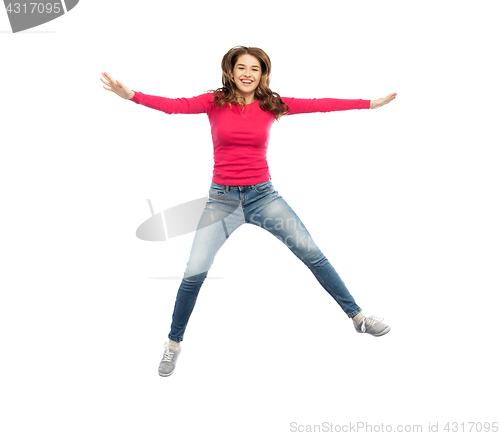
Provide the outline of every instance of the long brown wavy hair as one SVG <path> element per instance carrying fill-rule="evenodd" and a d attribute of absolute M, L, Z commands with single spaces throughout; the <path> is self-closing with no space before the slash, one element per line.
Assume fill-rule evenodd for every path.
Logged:
<path fill-rule="evenodd" d="M 254 47 L 235 46 L 226 53 L 223 58 L 221 63 L 222 71 L 222 87 L 215 90 L 208 90 L 213 93 L 214 99 L 213 103 L 217 103 L 219 110 L 225 103 L 229 104 L 230 109 L 232 103 L 242 105 L 243 110 L 247 101 L 237 93 L 237 87 L 234 79 L 232 79 L 234 67 L 238 59 L 241 55 L 248 54 L 254 56 L 259 60 L 261 68 L 261 77 L 260 82 L 255 91 L 255 99 L 259 100 L 259 105 L 262 110 L 274 112 L 277 121 L 290 110 L 288 104 L 284 103 L 279 94 L 275 93 L 269 88 L 271 72 L 271 61 L 267 54 L 260 48 Z"/>

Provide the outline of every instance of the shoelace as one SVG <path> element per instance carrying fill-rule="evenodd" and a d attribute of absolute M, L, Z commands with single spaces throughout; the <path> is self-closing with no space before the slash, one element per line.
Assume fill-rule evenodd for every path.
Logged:
<path fill-rule="evenodd" d="M 166 350 L 163 357 L 162 361 L 171 362 L 173 358 L 174 354 L 174 352 L 172 351 Z"/>
<path fill-rule="evenodd" d="M 366 325 L 374 325 L 376 322 L 381 321 L 384 319 L 373 316 L 369 316 L 364 318 L 361 324 L 361 331 L 364 333 L 366 330 Z"/>

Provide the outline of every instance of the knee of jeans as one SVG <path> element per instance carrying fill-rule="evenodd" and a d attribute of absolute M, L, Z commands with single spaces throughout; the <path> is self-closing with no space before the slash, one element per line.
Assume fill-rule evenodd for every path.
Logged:
<path fill-rule="evenodd" d="M 310 245 L 305 247 L 300 247 L 298 251 L 302 258 L 308 263 L 318 265 L 322 264 L 328 261 L 326 257 L 320 249 L 315 245 Z"/>
<path fill-rule="evenodd" d="M 322 266 L 329 263 L 329 261 L 323 253 L 319 250 L 318 251 L 313 254 L 315 255 L 311 255 L 310 263 L 315 265 L 318 266 Z"/>
<path fill-rule="evenodd" d="M 302 236 L 304 237 L 299 237 L 295 238 L 294 249 L 298 252 L 304 257 L 313 258 L 320 258 L 323 254 L 318 247 L 310 237 L 306 237 Z"/>
<path fill-rule="evenodd" d="M 203 259 L 203 262 L 199 259 L 195 259 L 191 258 L 188 262 L 186 268 L 184 272 L 184 279 L 188 280 L 195 281 L 195 277 L 200 274 L 208 272 L 211 266 L 207 259 Z"/>
<path fill-rule="evenodd" d="M 189 266 L 187 267 L 184 273 L 183 280 L 187 282 L 188 283 L 197 283 L 200 279 L 204 280 L 208 272 L 209 268 L 199 268 L 197 269 L 193 268 L 189 268 Z"/>

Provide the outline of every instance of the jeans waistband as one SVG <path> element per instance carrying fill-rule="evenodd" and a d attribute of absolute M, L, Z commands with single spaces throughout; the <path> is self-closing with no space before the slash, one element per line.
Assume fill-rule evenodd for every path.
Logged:
<path fill-rule="evenodd" d="M 272 183 L 272 178 L 268 179 L 270 180 L 256 184 L 252 185 L 223 185 L 212 182 L 211 185 L 212 187 L 216 187 L 220 189 L 222 189 L 226 191 L 233 190 L 238 190 L 242 188 L 253 188 L 256 186 L 260 186 L 268 183 Z"/>

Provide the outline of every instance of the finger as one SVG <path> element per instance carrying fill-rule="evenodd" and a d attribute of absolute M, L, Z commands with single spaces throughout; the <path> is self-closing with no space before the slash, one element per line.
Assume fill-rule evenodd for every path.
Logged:
<path fill-rule="evenodd" d="M 109 79 L 108 80 L 113 83 L 114 81 L 114 80 L 109 74 L 105 73 L 104 72 L 105 76 Z"/>

